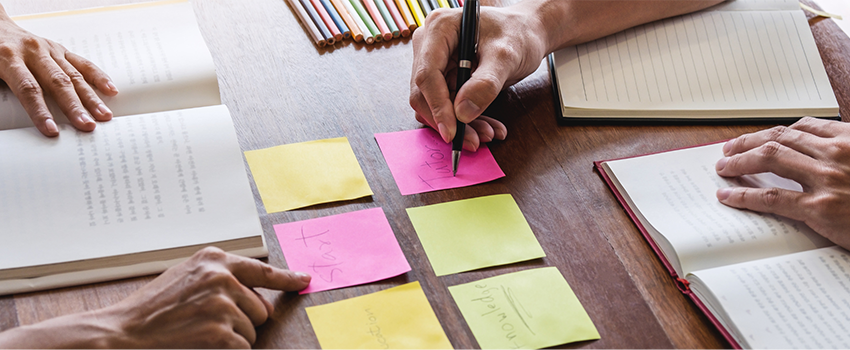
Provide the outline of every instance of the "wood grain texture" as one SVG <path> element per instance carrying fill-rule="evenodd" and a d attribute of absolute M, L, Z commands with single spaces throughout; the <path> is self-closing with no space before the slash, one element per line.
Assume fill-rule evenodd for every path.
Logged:
<path fill-rule="evenodd" d="M 382 207 L 413 270 L 405 275 L 366 285 L 305 295 L 260 290 L 277 308 L 268 322 L 259 328 L 256 348 L 319 348 L 304 308 L 355 297 L 418 280 L 455 348 L 477 348 L 476 342 L 446 287 L 527 268 L 557 266 L 574 290 L 602 335 L 601 340 L 567 345 L 590 348 L 716 348 L 729 346 L 701 313 L 676 288 L 668 274 L 598 175 L 592 170 L 592 161 L 652 152 L 730 138 L 771 125 L 557 125 L 549 75 L 545 65 L 528 78 L 505 91 L 487 112 L 509 125 L 508 140 L 489 144 L 506 177 L 483 185 L 401 197 L 372 134 L 420 128 L 407 102 L 412 56 L 409 38 L 369 46 L 348 41 L 328 48 L 316 48 L 284 0 L 200 0 L 194 2 L 198 22 L 216 63 L 223 103 L 230 108 L 243 151 L 346 135 L 375 195 L 363 199 L 319 205 L 282 213 L 266 214 L 255 185 L 251 185 L 270 251 L 269 264 L 287 267 L 271 225 L 377 207 Z M 404 208 L 503 193 L 512 193 L 546 253 L 545 259 L 436 278 Z M 0 330 L 61 315 L 103 307 L 117 302 L 154 277 L 148 277 L 0 298 Z M 849 115 L 850 89 L 847 85 L 849 39 L 830 20 L 811 23 L 844 116 Z M 72 2 L 57 0 L 8 0 L 3 3 L 12 15 L 129 2 L 133 0 L 89 0 Z M 512 1 L 491 1 L 493 5 Z"/>

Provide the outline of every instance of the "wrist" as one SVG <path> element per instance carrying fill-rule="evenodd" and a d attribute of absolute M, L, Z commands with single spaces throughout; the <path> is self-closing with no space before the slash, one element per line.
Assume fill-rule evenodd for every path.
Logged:
<path fill-rule="evenodd" d="M 118 341 L 120 332 L 101 311 L 97 310 L 62 316 L 51 319 L 34 324 L 14 328 L 0 334 L 0 348 L 108 348 L 127 347 L 127 343 Z"/>

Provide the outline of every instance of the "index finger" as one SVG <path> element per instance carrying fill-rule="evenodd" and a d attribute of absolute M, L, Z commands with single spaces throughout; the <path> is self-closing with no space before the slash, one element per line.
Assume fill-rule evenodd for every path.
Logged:
<path fill-rule="evenodd" d="M 458 27 L 460 11 L 435 11 L 426 21 L 425 30 L 417 31 L 414 35 L 414 60 L 411 84 L 417 86 L 429 107 L 438 130 L 445 142 L 449 142 L 454 136 L 456 127 L 456 118 L 445 75 L 451 54 L 458 43 Z"/>
<path fill-rule="evenodd" d="M 238 280 L 244 285 L 251 288 L 258 287 L 284 291 L 298 291 L 307 287 L 311 278 L 310 276 L 304 273 L 281 269 L 271 266 L 255 259 L 247 258 L 231 254 L 227 254 L 225 265 Z"/>

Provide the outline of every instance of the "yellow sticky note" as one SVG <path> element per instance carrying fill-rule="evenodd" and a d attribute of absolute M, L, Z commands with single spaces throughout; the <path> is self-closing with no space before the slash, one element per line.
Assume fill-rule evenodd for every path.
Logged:
<path fill-rule="evenodd" d="M 515 201 L 509 193 L 406 209 L 408 214 L 436 275 L 439 276 L 544 257 L 545 254 Z"/>
<path fill-rule="evenodd" d="M 449 287 L 450 292 L 482 349 L 536 349 L 554 346 L 572 342 L 599 339 L 599 334 L 589 317 L 565 279 L 555 266 L 528 270 L 502 275 L 473 282 Z"/>
<path fill-rule="evenodd" d="M 418 281 L 370 294 L 319 306 L 305 308 L 322 349 L 451 349 L 452 347 L 428 301 Z"/>
<path fill-rule="evenodd" d="M 373 195 L 361 168 L 346 137 L 336 138 L 284 145 L 258 150 L 246 151 L 245 155 L 267 213 L 279 212 L 317 204 L 343 200 L 348 200 Z"/>

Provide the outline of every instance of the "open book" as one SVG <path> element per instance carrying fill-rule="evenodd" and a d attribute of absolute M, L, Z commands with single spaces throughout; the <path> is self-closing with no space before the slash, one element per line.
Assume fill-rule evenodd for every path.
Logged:
<path fill-rule="evenodd" d="M 746 120 L 766 119 L 775 120 L 794 120 L 802 116 L 838 118 L 838 106 L 805 15 L 796 0 L 732 0 L 702 11 L 646 24 L 594 41 L 560 50 L 550 55 L 550 69 L 561 122 L 580 120 L 718 120 L 723 119 Z"/>
<path fill-rule="evenodd" d="M 186 0 L 163 1 L 14 17 L 17 24 L 33 33 L 60 43 L 69 50 L 90 60 L 107 73 L 121 92 L 113 97 L 100 95 L 115 116 L 120 116 L 221 104 L 214 63 L 199 30 L 191 4 Z M 12 92 L 4 84 L 0 85 L 0 130 L 32 126 L 32 122 Z M 48 98 L 48 104 L 58 123 L 67 120 L 54 102 Z"/>
<path fill-rule="evenodd" d="M 716 199 L 715 192 L 722 187 L 746 186 L 751 187 L 775 187 L 802 191 L 798 183 L 767 173 L 731 178 L 722 178 L 716 174 L 714 164 L 723 156 L 721 143 L 624 159 L 596 162 L 596 167 L 683 291 L 695 301 L 733 344 L 746 348 L 805 348 L 850 347 L 850 293 L 850 253 L 827 240 L 802 223 L 778 216 L 736 209 L 723 205 Z"/>
<path fill-rule="evenodd" d="M 212 245 L 244 256 L 259 257 L 268 253 L 232 120 L 226 107 L 220 104 L 214 66 L 197 26 L 190 4 L 182 0 L 32 16 L 18 23 L 35 32 L 59 40 L 73 50 L 91 58 L 111 75 L 121 91 L 118 97 L 104 99 L 118 117 L 98 125 L 93 133 L 79 132 L 67 123 L 59 123 L 60 136 L 46 139 L 35 128 L 8 90 L 2 92 L 0 148 L 5 150 L 0 165 L 0 295 L 109 280 L 160 272 L 192 255 L 198 249 Z"/>

